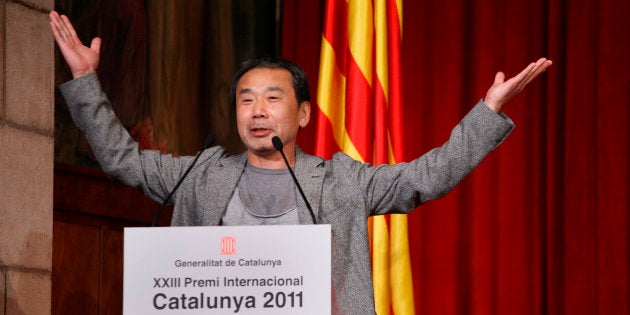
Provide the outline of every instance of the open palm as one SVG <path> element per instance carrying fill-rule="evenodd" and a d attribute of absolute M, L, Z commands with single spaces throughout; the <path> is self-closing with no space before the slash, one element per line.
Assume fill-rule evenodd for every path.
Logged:
<path fill-rule="evenodd" d="M 95 71 L 98 67 L 100 59 L 100 53 L 101 39 L 97 37 L 92 40 L 90 47 L 83 45 L 76 33 L 71 23 L 67 17 L 63 15 L 60 16 L 57 12 L 51 10 L 50 15 L 50 24 L 56 41 L 72 73 L 74 78 L 76 78 Z"/>
<path fill-rule="evenodd" d="M 530 64 L 517 75 L 505 81 L 505 74 L 502 72 L 498 72 L 495 76 L 494 82 L 487 92 L 484 102 L 494 111 L 498 113 L 506 103 L 520 92 L 522 91 L 525 86 L 541 73 L 545 71 L 552 63 L 552 61 L 545 58 L 540 58 L 539 60 Z"/>

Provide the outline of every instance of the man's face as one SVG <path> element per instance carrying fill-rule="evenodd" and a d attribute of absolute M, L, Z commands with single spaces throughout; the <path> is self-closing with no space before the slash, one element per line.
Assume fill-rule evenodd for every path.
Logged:
<path fill-rule="evenodd" d="M 298 106 L 295 92 L 293 88 L 291 72 L 283 69 L 255 68 L 244 74 L 238 82 L 236 90 L 236 104 L 237 124 L 240 137 L 248 150 L 257 155 L 266 155 L 275 152 L 271 138 L 278 135 L 284 144 L 287 153 L 292 154 L 299 127 L 305 127 L 310 119 L 310 104 L 306 101 Z"/>

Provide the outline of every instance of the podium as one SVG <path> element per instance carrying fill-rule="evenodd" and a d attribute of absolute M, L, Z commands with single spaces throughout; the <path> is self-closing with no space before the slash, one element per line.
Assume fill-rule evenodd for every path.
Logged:
<path fill-rule="evenodd" d="M 267 226 L 169 227 L 139 228 L 124 228 L 124 261 L 123 314 L 331 314 L 331 225 L 274 225 Z"/>

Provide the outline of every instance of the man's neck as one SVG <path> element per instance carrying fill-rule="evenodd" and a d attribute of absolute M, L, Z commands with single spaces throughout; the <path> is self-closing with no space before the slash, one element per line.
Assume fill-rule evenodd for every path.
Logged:
<path fill-rule="evenodd" d="M 268 154 L 261 155 L 251 151 L 247 151 L 247 156 L 248 164 L 259 168 L 270 169 L 286 169 L 287 167 L 285 162 L 280 152 L 275 152 Z M 295 157 L 295 150 L 288 151 L 285 147 L 285 154 L 288 161 L 292 168 L 294 167 L 296 158 Z"/>

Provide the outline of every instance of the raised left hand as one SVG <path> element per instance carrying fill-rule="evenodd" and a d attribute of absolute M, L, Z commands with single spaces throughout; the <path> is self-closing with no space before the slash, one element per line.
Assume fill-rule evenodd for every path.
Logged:
<path fill-rule="evenodd" d="M 484 99 L 484 101 L 491 109 L 497 113 L 501 111 L 502 107 L 510 100 L 520 92 L 521 92 L 526 85 L 552 65 L 552 61 L 545 58 L 540 58 L 539 60 L 530 64 L 517 75 L 505 81 L 505 74 L 502 72 L 497 72 L 493 85 L 489 89 Z"/>

